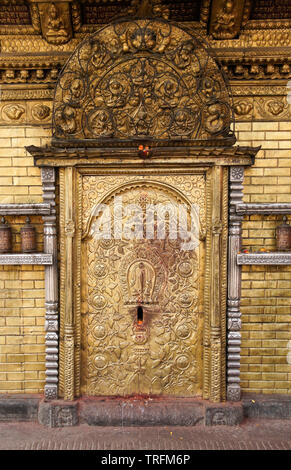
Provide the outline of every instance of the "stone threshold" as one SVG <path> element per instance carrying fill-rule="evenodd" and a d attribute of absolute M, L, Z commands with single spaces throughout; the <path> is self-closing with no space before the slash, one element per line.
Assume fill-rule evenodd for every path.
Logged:
<path fill-rule="evenodd" d="M 33 421 L 51 427 L 58 427 L 75 426 L 79 424 L 86 424 L 94 426 L 192 426 L 203 424 L 207 426 L 216 425 L 225 425 L 232 426 L 239 425 L 246 418 L 291 419 L 291 396 L 285 395 L 271 395 L 245 394 L 240 402 L 234 402 L 214 403 L 204 400 L 188 398 L 169 398 L 165 397 L 145 398 L 139 397 L 121 398 L 99 397 L 85 397 L 71 402 L 60 400 L 45 401 L 41 395 L 0 395 L 0 421 L 4 422 L 27 421 Z"/>

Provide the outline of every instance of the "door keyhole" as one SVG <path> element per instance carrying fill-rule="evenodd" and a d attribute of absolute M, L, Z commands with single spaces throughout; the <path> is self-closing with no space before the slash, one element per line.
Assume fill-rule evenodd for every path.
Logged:
<path fill-rule="evenodd" d="M 137 324 L 140 325 L 143 323 L 143 308 L 140 306 L 138 306 L 137 309 Z"/>

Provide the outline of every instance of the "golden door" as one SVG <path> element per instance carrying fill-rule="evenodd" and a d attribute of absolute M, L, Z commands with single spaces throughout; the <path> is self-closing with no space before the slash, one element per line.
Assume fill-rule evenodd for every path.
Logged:
<path fill-rule="evenodd" d="M 191 175 L 114 176 L 88 175 L 82 177 L 82 224 L 83 228 L 82 251 L 81 305 L 82 325 L 81 392 L 86 395 L 102 395 L 125 396 L 134 394 L 180 396 L 201 396 L 203 365 L 202 357 L 204 266 L 205 196 L 205 179 L 203 173 Z M 199 234 L 193 248 L 184 243 L 186 239 L 179 229 L 176 208 L 188 208 L 195 206 Z M 133 224 L 132 209 L 138 205 L 141 226 L 137 232 L 137 223 Z M 150 239 L 148 231 L 150 209 L 155 216 L 151 219 L 154 236 Z M 157 205 L 165 209 L 160 219 L 154 212 Z M 190 222 L 190 210 L 186 210 L 188 226 Z"/>

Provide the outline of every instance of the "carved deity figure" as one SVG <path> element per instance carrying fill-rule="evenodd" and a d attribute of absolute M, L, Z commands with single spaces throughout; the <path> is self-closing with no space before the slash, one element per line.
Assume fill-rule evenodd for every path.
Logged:
<path fill-rule="evenodd" d="M 57 422 L 58 426 L 62 427 L 65 426 L 72 426 L 73 424 L 72 414 L 70 409 L 69 409 L 64 408 L 60 410 L 57 416 Z"/>
<path fill-rule="evenodd" d="M 59 37 L 68 38 L 68 33 L 65 29 L 65 26 L 62 18 L 60 15 L 56 5 L 53 2 L 49 7 L 47 11 L 47 27 L 46 36 L 49 37 Z"/>
<path fill-rule="evenodd" d="M 213 26 L 213 31 L 216 37 L 226 37 L 224 38 L 230 37 L 233 35 L 235 23 L 235 16 L 233 13 L 234 8 L 234 4 L 233 0 L 226 0 L 223 6 L 222 11 L 218 14 Z"/>
<path fill-rule="evenodd" d="M 126 83 L 122 83 L 119 79 L 113 78 L 109 81 L 107 90 L 104 92 L 106 104 L 108 107 L 115 108 L 120 108 L 125 106 L 126 104 L 127 92 L 126 87 Z"/>
<path fill-rule="evenodd" d="M 131 301 L 138 302 L 136 301 L 144 302 L 148 302 L 152 301 L 152 296 L 155 280 L 154 272 L 150 265 L 145 262 L 141 261 L 131 266 L 129 270 L 128 277 L 128 281 L 130 293 Z"/>

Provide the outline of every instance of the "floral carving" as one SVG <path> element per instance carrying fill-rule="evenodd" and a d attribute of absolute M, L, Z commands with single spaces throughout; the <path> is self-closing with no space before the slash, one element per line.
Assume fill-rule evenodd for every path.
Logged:
<path fill-rule="evenodd" d="M 230 168 L 230 180 L 233 181 L 242 181 L 244 177 L 244 167 L 235 167 L 235 166 Z"/>
<path fill-rule="evenodd" d="M 203 319 L 199 314 L 199 266 L 200 260 L 199 249 L 189 252 L 179 250 L 179 240 L 133 240 L 121 239 L 99 240 L 94 238 L 89 228 L 83 238 L 87 276 L 85 281 L 88 291 L 85 298 L 89 300 L 85 308 L 83 342 L 87 368 L 83 373 L 83 392 L 93 395 L 125 395 L 135 393 L 151 393 L 194 396 L 201 393 L 201 364 L 202 332 Z M 171 188 L 160 182 L 169 183 L 169 176 L 151 176 L 152 181 L 145 183 L 141 178 L 134 176 L 103 177 L 85 176 L 83 182 L 83 226 L 87 226 L 88 216 L 95 204 L 103 200 L 113 209 L 114 198 L 121 195 L 125 205 L 138 201 L 141 207 L 159 202 L 180 201 L 180 197 L 173 189 L 173 185 L 182 190 L 190 200 L 200 205 L 201 225 L 205 224 L 205 182 L 202 175 L 180 176 L 171 176 Z M 137 305 L 143 305 L 143 322 L 138 324 Z M 111 188 L 110 195 L 103 199 Z M 90 225 L 95 223 L 91 218 Z"/>
<path fill-rule="evenodd" d="M 16 121 L 20 119 L 24 114 L 25 112 L 25 108 L 22 106 L 18 104 L 9 104 L 3 108 L 3 113 L 11 120 Z"/>
<path fill-rule="evenodd" d="M 275 100 L 273 100 L 268 102 L 267 107 L 271 114 L 275 115 L 276 116 L 282 113 L 284 109 L 284 105 L 282 102 Z"/>
<path fill-rule="evenodd" d="M 240 101 L 236 103 L 234 109 L 235 109 L 235 113 L 240 116 L 244 116 L 248 114 L 253 110 L 253 106 L 252 103 L 245 101 Z"/>
<path fill-rule="evenodd" d="M 42 121 L 49 117 L 51 111 L 49 106 L 42 104 L 36 104 L 32 109 L 32 114 L 35 119 L 39 121 Z"/>

